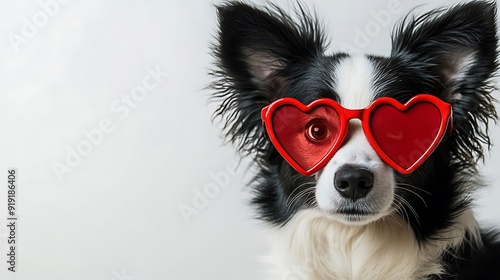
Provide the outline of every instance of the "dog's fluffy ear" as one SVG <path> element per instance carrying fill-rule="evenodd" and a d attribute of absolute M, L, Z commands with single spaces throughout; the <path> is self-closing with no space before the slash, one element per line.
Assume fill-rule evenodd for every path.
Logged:
<path fill-rule="evenodd" d="M 325 41 L 318 24 L 308 13 L 304 7 L 300 6 L 296 9 L 297 21 L 276 7 L 269 9 L 261 9 L 239 2 L 230 2 L 218 7 L 219 29 L 216 43 L 213 48 L 214 55 L 216 60 L 216 68 L 212 73 L 216 80 L 212 85 L 216 92 L 214 98 L 223 101 L 215 114 L 222 117 L 226 125 L 225 131 L 230 141 L 237 143 L 240 150 L 247 152 L 258 151 L 266 146 L 264 142 L 260 116 L 260 112 L 262 108 L 277 98 L 282 97 L 287 85 L 285 72 L 291 65 L 307 61 L 316 56 L 321 55 L 325 47 Z"/>
<path fill-rule="evenodd" d="M 456 142 L 457 154 L 466 161 L 483 158 L 482 144 L 490 145 L 490 140 L 487 134 L 488 120 L 492 119 L 496 120 L 496 113 L 491 94 L 494 88 L 490 81 L 498 69 L 497 52 L 496 4 L 492 2 L 475 1 L 458 5 L 446 11 L 437 10 L 416 18 L 407 17 L 401 25 L 394 30 L 392 57 L 406 57 L 406 61 L 418 64 L 422 74 L 431 76 L 434 81 L 436 92 L 432 92 L 453 105 L 454 134 L 453 138 Z"/>

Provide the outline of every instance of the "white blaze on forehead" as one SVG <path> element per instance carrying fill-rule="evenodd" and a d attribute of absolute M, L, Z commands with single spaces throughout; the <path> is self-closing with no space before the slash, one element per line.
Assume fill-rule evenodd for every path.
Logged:
<path fill-rule="evenodd" d="M 336 93 L 339 95 L 341 105 L 346 108 L 353 109 L 357 109 L 364 108 L 371 104 L 374 97 L 373 81 L 374 73 L 374 68 L 371 62 L 364 56 L 358 55 L 360 56 L 354 56 L 348 57 L 342 60 L 337 67 L 334 74 L 336 83 L 335 88 Z"/>

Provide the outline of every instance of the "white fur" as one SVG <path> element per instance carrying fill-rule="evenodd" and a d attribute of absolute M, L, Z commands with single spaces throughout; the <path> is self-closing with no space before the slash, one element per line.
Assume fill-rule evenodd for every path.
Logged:
<path fill-rule="evenodd" d="M 279 269 L 273 272 L 272 279 L 303 280 L 329 280 L 333 279 L 344 280 L 350 279 L 355 280 L 391 280 L 424 279 L 429 275 L 442 272 L 443 268 L 440 259 L 441 253 L 461 243 L 467 231 L 474 237 L 479 237 L 478 227 L 471 210 L 464 211 L 461 215 L 457 217 L 451 227 L 442 231 L 436 239 L 419 247 L 414 237 L 413 232 L 405 222 L 396 215 L 389 215 L 375 222 L 360 226 L 348 225 L 332 219 L 331 215 L 316 209 L 301 210 L 285 226 L 274 233 L 273 248 L 272 253 L 266 260 Z"/>
<path fill-rule="evenodd" d="M 392 169 L 385 165 L 370 145 L 363 131 L 359 120 L 351 120 L 349 124 L 348 133 L 343 145 L 336 153 L 329 162 L 317 176 L 316 195 L 316 200 L 320 209 L 331 212 L 331 214 L 340 221 L 350 223 L 363 224 L 376 220 L 389 213 L 389 209 L 393 201 L 395 185 Z M 340 102 L 343 107 L 351 109 L 367 107 L 372 101 L 374 97 L 373 81 L 374 73 L 373 66 L 365 56 L 355 56 L 343 59 L 338 66 L 334 74 L 337 83 L 334 89 L 340 97 Z M 374 173 L 374 185 L 371 191 L 365 198 L 352 202 L 340 195 L 336 190 L 333 183 L 337 170 L 347 164 L 357 165 Z M 348 204 L 373 213 L 373 215 L 356 216 L 350 215 L 348 216 L 334 213 L 339 207 Z"/>
<path fill-rule="evenodd" d="M 359 109 L 367 107 L 373 100 L 374 93 L 373 90 L 373 86 L 374 68 L 370 61 L 363 55 L 358 55 L 344 58 L 336 68 L 334 75 L 336 83 L 334 87 L 335 92 L 339 95 L 341 105 L 350 109 Z"/>
<path fill-rule="evenodd" d="M 393 177 L 393 172 L 391 168 L 384 164 L 369 144 L 359 125 L 355 123 L 350 125 L 351 135 L 346 142 L 337 152 L 327 165 L 323 169 L 320 175 L 317 176 L 316 193 L 316 200 L 320 209 L 333 212 L 330 214 L 344 222 L 366 223 L 380 218 L 387 215 L 394 198 L 395 181 Z M 351 202 L 347 199 L 341 196 L 336 190 L 333 183 L 336 171 L 346 164 L 351 164 L 359 166 L 371 171 L 374 175 L 374 182 L 373 187 L 366 197 L 355 202 Z M 334 213 L 339 207 L 346 204 L 352 204 L 374 214 L 361 217 L 348 217 Z"/>

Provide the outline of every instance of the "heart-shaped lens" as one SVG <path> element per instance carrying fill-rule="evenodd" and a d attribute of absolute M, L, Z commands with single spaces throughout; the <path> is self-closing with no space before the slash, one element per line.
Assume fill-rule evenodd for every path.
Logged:
<path fill-rule="evenodd" d="M 406 107 L 398 109 L 391 104 L 383 104 L 373 109 L 370 116 L 370 130 L 375 143 L 371 143 L 376 149 L 379 156 L 386 155 L 385 161 L 399 171 L 404 173 L 408 173 L 417 167 L 415 163 L 420 163 L 430 155 L 441 139 L 443 123 L 447 121 L 442 115 L 438 107 L 432 103 L 425 101 L 406 105 Z"/>
<path fill-rule="evenodd" d="M 283 150 L 285 158 L 293 165 L 298 165 L 306 174 L 311 171 L 328 156 L 338 141 L 341 129 L 340 124 L 340 116 L 334 107 L 322 105 L 314 107 L 309 107 L 299 108 L 293 105 L 282 105 L 275 110 L 272 119 L 272 132 L 275 136 L 281 149 Z"/>

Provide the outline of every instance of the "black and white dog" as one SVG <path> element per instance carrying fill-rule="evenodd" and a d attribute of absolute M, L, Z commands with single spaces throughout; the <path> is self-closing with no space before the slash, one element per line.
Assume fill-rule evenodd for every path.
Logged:
<path fill-rule="evenodd" d="M 216 65 L 212 72 L 214 94 L 212 98 L 221 103 L 215 114 L 225 122 L 225 135 L 244 154 L 253 157 L 258 172 L 252 184 L 255 195 L 252 201 L 261 218 L 274 227 L 275 243 L 269 260 L 275 265 L 277 279 L 500 279 L 500 242 L 498 232 L 480 228 L 471 208 L 474 192 L 483 186 L 476 164 L 484 158 L 483 146 L 489 148 L 488 122 L 497 118 L 494 104 L 492 79 L 498 67 L 497 52 L 496 3 L 475 1 L 427 13 L 418 17 L 408 16 L 394 29 L 390 57 L 352 55 L 345 53 L 324 54 L 327 42 L 321 25 L 304 6 L 299 4 L 292 15 L 275 6 L 264 8 L 232 0 L 218 7 L 219 29 L 213 49 Z M 430 94 L 452 105 L 452 132 L 447 134 L 426 161 L 411 174 L 403 174 L 388 166 L 370 144 L 357 119 L 349 121 L 346 139 L 324 167 L 310 176 L 299 173 L 286 161 L 271 142 L 262 124 L 261 109 L 282 97 L 292 97 L 306 105 L 320 98 L 329 98 L 350 109 L 365 108 L 380 97 L 391 97 L 403 104 L 419 93 Z M 343 187 L 337 178 L 344 175 Z M 353 190 L 346 194 L 346 186 Z"/>

